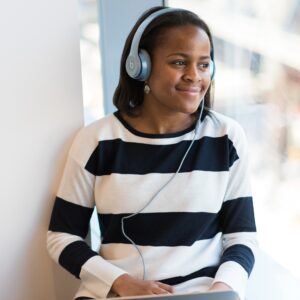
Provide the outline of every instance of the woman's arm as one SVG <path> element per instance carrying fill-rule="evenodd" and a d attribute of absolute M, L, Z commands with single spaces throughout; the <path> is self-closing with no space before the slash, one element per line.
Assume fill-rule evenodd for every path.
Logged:
<path fill-rule="evenodd" d="M 133 277 L 127 274 L 123 274 L 114 281 L 111 291 L 119 296 L 123 297 L 128 296 L 148 295 L 159 294 L 168 294 L 173 293 L 173 288 L 169 285 L 157 281 L 145 280 L 140 280 Z"/>
<path fill-rule="evenodd" d="M 238 124 L 234 124 L 233 128 L 229 137 L 233 143 L 232 149 L 230 149 L 232 155 L 235 156 L 235 160 L 229 170 L 229 177 L 227 189 L 222 207 L 219 213 L 219 220 L 223 235 L 223 251 L 219 268 L 216 274 L 215 279 L 211 288 L 215 289 L 220 287 L 219 283 L 225 284 L 224 288 L 230 287 L 238 293 L 242 300 L 244 296 L 247 282 L 255 262 L 255 250 L 257 245 L 256 234 L 256 229 L 251 191 L 250 177 L 248 163 L 249 163 L 247 142 L 243 130 Z"/>
<path fill-rule="evenodd" d="M 75 139 L 72 146 L 66 163 L 53 209 L 47 239 L 47 245 L 49 253 L 53 260 L 82 281 L 85 286 L 96 298 L 105 298 L 110 290 L 112 284 L 116 278 L 125 273 L 124 271 L 105 260 L 89 247 L 85 241 L 89 228 L 89 221 L 95 205 L 94 200 L 94 186 L 95 176 L 85 169 L 85 165 L 95 146 L 83 128 L 79 133 Z"/>

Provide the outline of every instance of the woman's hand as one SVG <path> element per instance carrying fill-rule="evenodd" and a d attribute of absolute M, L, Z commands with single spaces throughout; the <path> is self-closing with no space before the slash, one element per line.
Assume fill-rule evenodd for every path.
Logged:
<path fill-rule="evenodd" d="M 220 291 L 227 291 L 232 290 L 232 288 L 226 284 L 222 282 L 217 282 L 215 283 L 210 287 L 208 291 L 215 291 L 213 292 Z"/>
<path fill-rule="evenodd" d="M 122 297 L 129 296 L 145 295 L 162 294 L 166 294 L 173 293 L 173 288 L 169 285 L 158 282 L 159 281 L 141 280 L 137 279 L 127 274 L 123 274 L 114 281 L 112 285 L 111 291 Z"/>

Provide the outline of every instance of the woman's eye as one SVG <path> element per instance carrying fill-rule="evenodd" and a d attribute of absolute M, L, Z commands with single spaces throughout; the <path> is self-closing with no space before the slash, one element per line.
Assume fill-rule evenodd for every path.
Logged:
<path fill-rule="evenodd" d="M 180 60 L 176 61 L 175 60 L 174 64 L 180 66 L 185 65 L 185 62 Z"/>
<path fill-rule="evenodd" d="M 203 63 L 198 66 L 202 69 L 206 69 L 209 68 L 210 64 L 208 63 Z"/>

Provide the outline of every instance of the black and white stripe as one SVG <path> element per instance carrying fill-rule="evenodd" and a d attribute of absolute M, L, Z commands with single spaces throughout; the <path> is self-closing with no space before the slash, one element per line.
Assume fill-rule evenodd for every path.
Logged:
<path fill-rule="evenodd" d="M 149 279 L 159 280 L 183 289 L 192 289 L 217 279 L 229 284 L 242 295 L 245 282 L 253 267 L 256 241 L 255 235 L 256 231 L 249 178 L 246 143 L 243 132 L 235 122 L 212 111 L 204 118 L 200 132 L 179 173 L 171 184 L 164 189 L 144 211 L 134 217 L 125 221 L 126 232 L 140 248 L 145 260 Z M 124 272 L 128 272 L 135 276 L 140 276 L 141 270 L 140 261 L 135 249 L 130 245 L 121 232 L 121 218 L 140 210 L 176 170 L 193 137 L 193 127 L 178 134 L 156 135 L 139 134 L 121 119 L 120 114 L 107 117 L 81 130 L 72 146 L 53 210 L 48 236 L 48 249 L 54 259 L 74 275 L 82 279 L 83 283 L 77 295 L 83 295 L 102 298 L 106 296 L 114 279 Z M 97 207 L 102 243 L 99 256 L 84 242 L 94 205 Z"/>
<path fill-rule="evenodd" d="M 113 173 L 142 175 L 152 173 L 175 173 L 182 159 L 190 144 L 190 141 L 182 141 L 176 144 L 164 145 L 141 144 L 129 142 L 125 142 L 120 139 L 101 141 L 92 154 L 86 166 L 88 171 L 97 176 L 109 175 Z M 227 134 L 218 138 L 204 137 L 195 141 L 180 171 L 181 172 L 189 172 L 197 170 L 218 172 L 223 171 L 228 171 L 238 156 L 234 147 Z"/>

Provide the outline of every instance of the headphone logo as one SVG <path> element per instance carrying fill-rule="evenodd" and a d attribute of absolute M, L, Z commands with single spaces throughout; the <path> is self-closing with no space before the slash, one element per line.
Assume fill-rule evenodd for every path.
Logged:
<path fill-rule="evenodd" d="M 129 63 L 129 67 L 130 69 L 134 69 L 134 64 L 131 60 Z"/>

